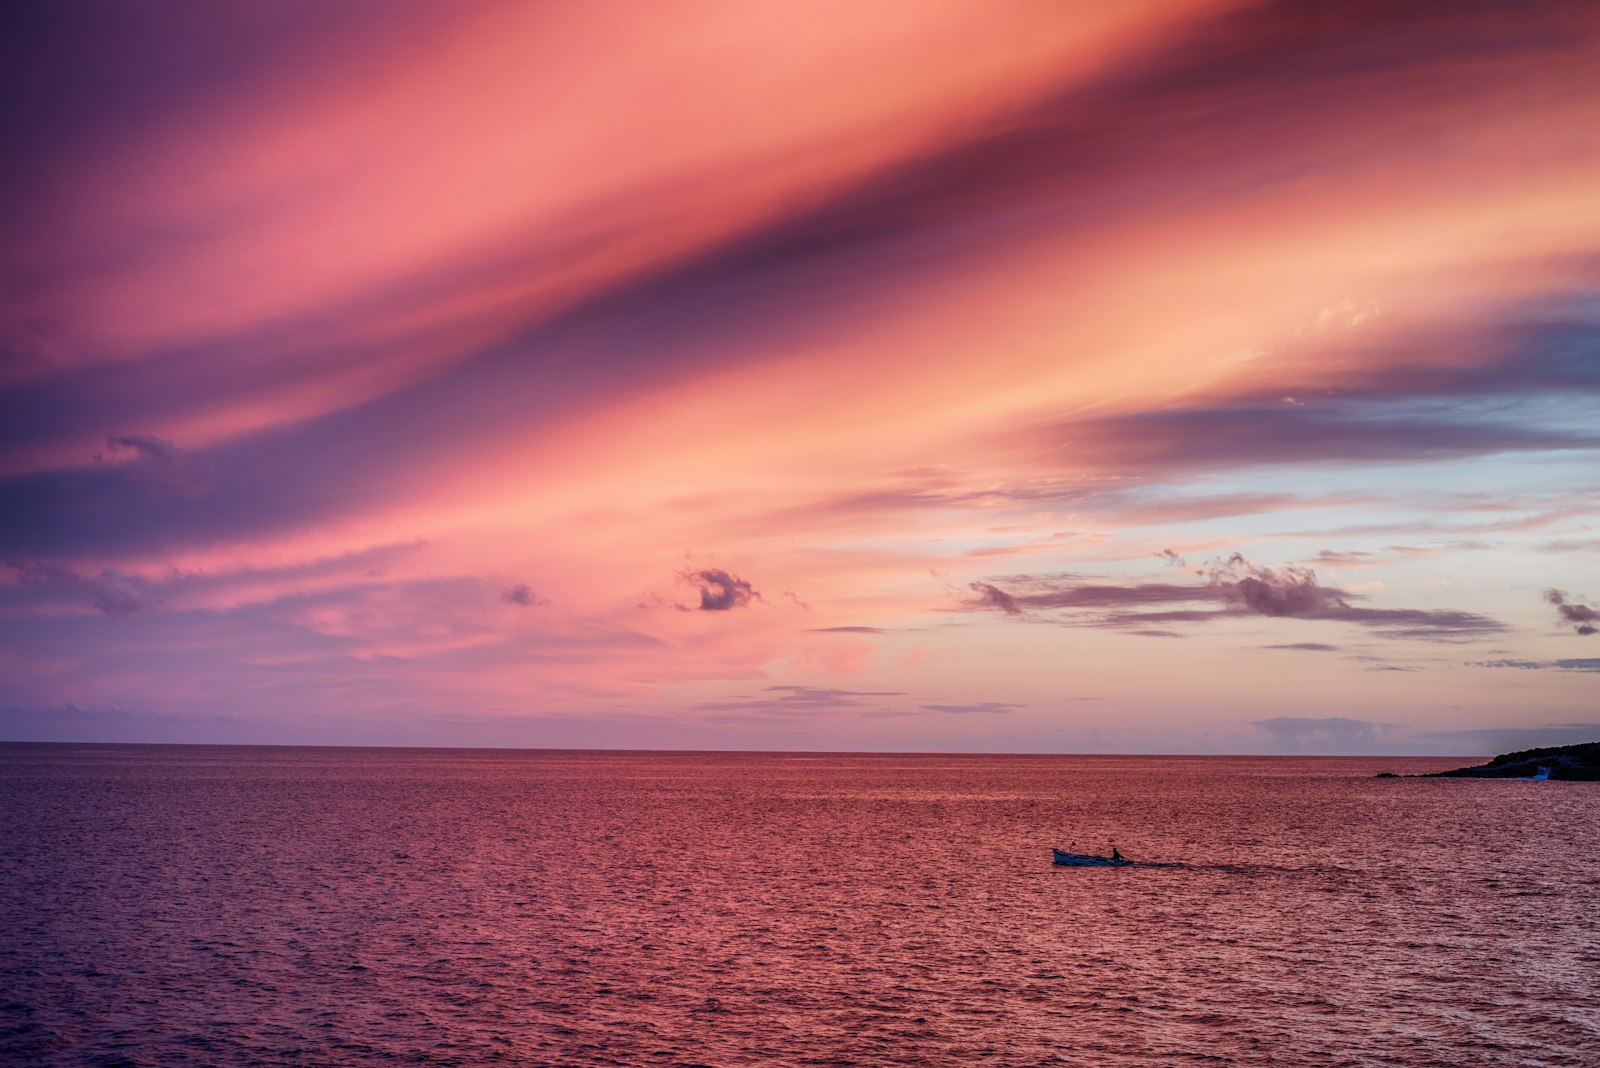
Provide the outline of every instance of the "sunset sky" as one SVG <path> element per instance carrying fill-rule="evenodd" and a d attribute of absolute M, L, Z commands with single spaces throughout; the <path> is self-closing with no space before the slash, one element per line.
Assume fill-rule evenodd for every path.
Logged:
<path fill-rule="evenodd" d="M 564 3 L 72 2 L 7 5 L 0 63 L 9 158 L 0 180 L 0 739 L 908 751 L 1482 753 L 1600 738 L 1600 6 L 1588 3 L 1231 3 L 1226 0 Z"/>

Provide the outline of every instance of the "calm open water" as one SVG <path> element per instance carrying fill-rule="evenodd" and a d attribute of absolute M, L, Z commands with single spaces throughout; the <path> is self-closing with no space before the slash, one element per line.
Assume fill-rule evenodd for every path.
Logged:
<path fill-rule="evenodd" d="M 128 746 L 0 745 L 0 1062 L 36 1065 L 593 1065 L 1182 1065 L 1600 1065 L 1600 783 L 1373 779 L 1376 770 L 1439 770 L 1462 760 L 797 755 Z M 1108 836 L 1147 867 L 1054 869 L 1048 846 L 1101 847 Z"/>

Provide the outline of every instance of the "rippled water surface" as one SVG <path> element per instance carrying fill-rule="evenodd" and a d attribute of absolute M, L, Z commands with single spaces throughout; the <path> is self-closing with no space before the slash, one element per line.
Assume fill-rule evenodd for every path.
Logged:
<path fill-rule="evenodd" d="M 1600 784 L 1373 778 L 1374 772 L 1440 770 L 1459 760 L 786 755 L 5 745 L 0 762 L 0 1062 L 38 1065 L 701 1064 L 1185 1065 L 1190 1064 L 1598 1065 L 1600 1057 Z M 1143 864 L 1123 869 L 1055 869 L 1050 844 L 1101 848 L 1108 837 Z"/>

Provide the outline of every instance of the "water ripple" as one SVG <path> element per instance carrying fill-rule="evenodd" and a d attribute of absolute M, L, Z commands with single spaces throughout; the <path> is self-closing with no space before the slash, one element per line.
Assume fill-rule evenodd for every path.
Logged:
<path fill-rule="evenodd" d="M 1596 786 L 1370 778 L 1382 762 L 1173 759 L 729 755 L 8 746 L 0 748 L 0 1061 L 36 1065 L 924 1064 L 1065 1065 L 1592 1065 L 1600 1042 L 1600 880 L 1587 859 L 1600 854 Z M 1123 869 L 1054 868 L 1048 845 L 1116 838 L 1139 863 Z"/>

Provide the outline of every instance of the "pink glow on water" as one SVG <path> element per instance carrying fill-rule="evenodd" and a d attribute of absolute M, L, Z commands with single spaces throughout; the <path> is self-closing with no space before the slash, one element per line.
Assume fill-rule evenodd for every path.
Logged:
<path fill-rule="evenodd" d="M 7 927 L 0 1055 L 47 1067 L 115 1057 L 173 1065 L 224 1063 L 777 1063 L 1165 1065 L 1203 1057 L 1244 1065 L 1346 1061 L 1405 1065 L 1583 1063 L 1594 1045 L 1595 901 L 1593 783 L 1372 778 L 1375 768 L 1416 774 L 1452 765 L 1436 759 L 993 757 L 142 747 L 8 747 L 0 787 L 12 833 L 0 842 L 0 913 Z M 1117 870 L 1053 868 L 1050 845 L 1103 849 L 1110 838 L 1137 863 Z"/>

